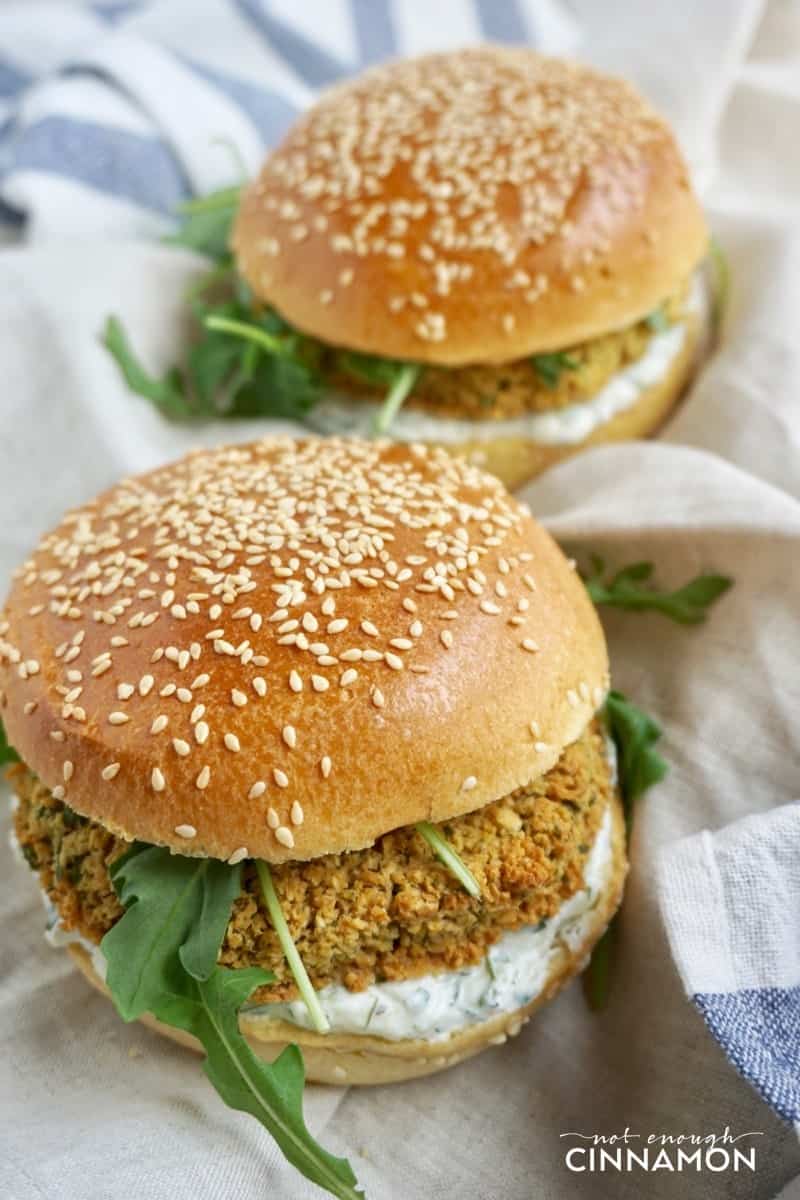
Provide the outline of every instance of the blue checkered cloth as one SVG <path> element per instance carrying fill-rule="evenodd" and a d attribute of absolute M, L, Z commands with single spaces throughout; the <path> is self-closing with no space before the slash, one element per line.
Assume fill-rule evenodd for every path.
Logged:
<path fill-rule="evenodd" d="M 800 802 L 753 817 L 745 817 L 717 833 L 701 832 L 665 848 L 660 858 L 658 879 L 661 908 L 672 950 L 687 994 L 701 1013 L 709 1029 L 736 1068 L 780 1117 L 800 1128 Z"/>

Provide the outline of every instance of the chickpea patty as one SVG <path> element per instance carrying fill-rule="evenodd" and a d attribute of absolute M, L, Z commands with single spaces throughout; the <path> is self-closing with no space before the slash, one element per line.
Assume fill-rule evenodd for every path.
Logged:
<path fill-rule="evenodd" d="M 584 864 L 614 788 L 600 721 L 595 721 L 547 775 L 482 809 L 443 823 L 440 828 L 481 884 L 482 898 L 472 899 L 437 860 L 414 827 L 404 827 L 383 836 L 367 849 L 272 868 L 275 886 L 290 929 L 315 988 L 337 981 L 357 992 L 377 980 L 394 980 L 458 968 L 478 961 L 504 932 L 548 918 L 582 885 Z M 122 913 L 107 870 L 127 846 L 99 824 L 82 817 L 56 799 L 23 764 L 11 770 L 19 801 L 14 824 L 21 849 L 66 925 L 97 944 Z M 273 972 L 277 981 L 254 994 L 259 1002 L 294 998 L 297 991 L 262 901 L 254 868 L 248 863 L 220 953 L 220 963 L 230 967 L 260 966 Z"/>
<path fill-rule="evenodd" d="M 634 324 L 551 354 L 542 354 L 503 364 L 450 367 L 429 366 L 425 368 L 405 406 L 437 417 L 487 421 L 499 421 L 532 413 L 547 412 L 590 400 L 617 373 L 643 356 L 654 334 L 683 318 L 688 290 L 688 282 L 652 314 Z M 350 377 L 337 376 L 333 383 L 354 395 L 367 395 Z"/>

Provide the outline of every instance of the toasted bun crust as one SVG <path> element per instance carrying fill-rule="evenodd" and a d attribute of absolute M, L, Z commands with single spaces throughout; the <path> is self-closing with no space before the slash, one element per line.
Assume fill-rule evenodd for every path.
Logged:
<path fill-rule="evenodd" d="M 126 481 L 67 517 L 18 571 L 0 623 L 0 701 L 8 737 L 28 765 L 60 799 L 124 837 L 170 846 L 181 854 L 288 861 L 364 847 L 388 830 L 424 819 L 437 821 L 482 807 L 550 769 L 591 718 L 607 690 L 607 654 L 601 627 L 583 586 L 552 539 L 494 478 L 439 451 L 380 443 L 282 438 L 195 454 L 147 475 Z"/>
<path fill-rule="evenodd" d="M 507 437 L 444 445 L 450 453 L 467 458 L 499 478 L 509 489 L 514 490 L 552 466 L 592 446 L 647 437 L 658 431 L 670 415 L 699 366 L 702 356 L 698 351 L 706 337 L 704 322 L 691 318 L 687 323 L 687 336 L 683 347 L 662 379 L 642 391 L 632 406 L 618 413 L 582 441 L 574 444 L 546 445 L 521 437 Z"/>
<path fill-rule="evenodd" d="M 389 357 L 444 364 L 503 362 L 580 342 L 642 318 L 683 282 L 704 254 L 708 231 L 670 128 L 629 84 L 574 63 L 545 58 L 527 49 L 486 46 L 383 65 L 330 90 L 297 122 L 244 195 L 232 240 L 239 270 L 256 294 L 299 328 L 331 344 Z"/>
<path fill-rule="evenodd" d="M 321 1035 L 278 1021 L 248 1020 L 247 1013 L 240 1015 L 240 1026 L 253 1052 L 266 1061 L 273 1061 L 288 1043 L 301 1046 L 309 1081 L 339 1085 L 359 1085 L 384 1084 L 432 1074 L 517 1035 L 530 1016 L 585 967 L 592 949 L 608 925 L 621 900 L 627 868 L 623 818 L 619 801 L 614 799 L 613 860 L 606 885 L 591 913 L 591 923 L 581 944 L 573 951 L 563 942 L 559 944 L 546 982 L 540 993 L 524 1007 L 461 1030 L 446 1039 L 431 1042 L 418 1039 L 394 1041 L 368 1036 L 331 1034 Z M 107 989 L 93 967 L 89 954 L 80 946 L 72 945 L 68 950 L 88 980 L 107 996 Z M 195 1039 L 146 1015 L 141 1020 L 150 1028 L 194 1050 L 201 1049 Z"/>

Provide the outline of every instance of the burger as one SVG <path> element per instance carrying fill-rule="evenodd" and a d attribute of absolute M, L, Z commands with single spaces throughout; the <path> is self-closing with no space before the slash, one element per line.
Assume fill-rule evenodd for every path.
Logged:
<path fill-rule="evenodd" d="M 126 1020 L 140 1016 L 162 1032 L 207 1050 L 210 1075 L 228 1102 L 246 1108 L 215 1076 L 235 1034 L 253 1071 L 287 1070 L 300 1046 L 309 1078 L 326 1083 L 378 1084 L 429 1074 L 507 1039 L 584 964 L 619 903 L 627 863 L 614 757 L 600 714 L 608 689 L 607 647 L 586 589 L 559 547 L 495 478 L 439 449 L 377 441 L 272 438 L 198 453 L 120 484 L 65 517 L 18 570 L 0 619 L 0 709 L 7 737 L 21 759 L 13 768 L 15 837 L 42 890 L 50 940 L 66 947 L 90 981 L 110 994 Z M 222 1043 L 215 1011 L 239 988 L 242 1008 Z"/>
<path fill-rule="evenodd" d="M 319 365 L 327 388 L 308 416 L 320 433 L 367 432 L 374 426 L 400 440 L 431 442 L 481 462 L 512 487 L 589 444 L 647 436 L 663 422 L 691 377 L 706 328 L 706 291 L 701 268 L 708 246 L 707 228 L 670 128 L 629 84 L 570 62 L 543 57 L 530 50 L 487 46 L 388 64 L 332 89 L 296 124 L 243 195 L 233 234 L 236 265 L 254 300 L 326 348 Z"/>
<path fill-rule="evenodd" d="M 264 415 L 300 418 L 324 435 L 380 435 L 441 446 L 494 472 L 511 488 L 586 446 L 650 435 L 665 421 L 702 357 L 710 322 L 707 228 L 670 128 L 629 84 L 574 63 L 540 56 L 531 50 L 485 46 L 383 65 L 331 89 L 296 123 L 251 184 L 187 204 L 180 242 L 210 254 L 218 263 L 193 289 L 201 336 L 181 369 L 154 381 L 137 361 L 117 319 L 111 318 L 104 338 L 129 383 L 173 418 Z"/>

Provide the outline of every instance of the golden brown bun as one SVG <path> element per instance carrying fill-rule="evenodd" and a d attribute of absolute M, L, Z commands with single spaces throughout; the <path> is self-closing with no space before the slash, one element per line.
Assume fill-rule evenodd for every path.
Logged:
<path fill-rule="evenodd" d="M 706 226 L 671 130 L 629 84 L 570 62 L 545 58 L 528 49 L 486 46 L 380 66 L 331 90 L 295 124 L 244 195 L 232 239 L 239 270 L 258 298 L 276 308 L 291 324 L 331 344 L 388 357 L 443 364 L 494 363 L 575 344 L 638 320 L 676 290 L 702 258 L 707 245 Z"/>
<path fill-rule="evenodd" d="M 614 799 L 613 859 L 607 883 L 591 913 L 591 924 L 581 945 L 575 950 L 560 942 L 547 981 L 540 993 L 524 1007 L 469 1027 L 435 1043 L 417 1039 L 394 1041 L 368 1036 L 336 1034 L 321 1035 L 278 1021 L 248 1020 L 246 1012 L 240 1018 L 240 1026 L 253 1052 L 266 1061 L 273 1061 L 288 1043 L 301 1046 L 309 1081 L 342 1085 L 386 1084 L 428 1075 L 455 1064 L 518 1033 L 530 1016 L 585 967 L 589 955 L 620 903 L 627 869 L 624 841 L 624 825 L 619 801 Z M 87 979 L 107 996 L 107 989 L 94 969 L 88 952 L 75 944 L 68 949 Z M 201 1049 L 195 1039 L 146 1015 L 141 1020 L 150 1028 L 194 1050 Z"/>
<path fill-rule="evenodd" d="M 607 652 L 601 628 L 583 585 L 551 538 L 494 478 L 437 450 L 372 442 L 275 439 L 195 454 L 113 489 L 65 519 L 18 572 L 0 622 L 0 705 L 9 740 L 44 784 L 78 811 L 127 838 L 168 845 L 183 854 L 288 861 L 359 848 L 391 829 L 425 819 L 437 821 L 482 807 L 549 770 L 598 709 L 607 687 Z M 368 657 L 350 662 L 353 649 Z"/>
<path fill-rule="evenodd" d="M 687 320 L 687 335 L 682 349 L 673 361 L 666 375 L 657 383 L 643 390 L 632 406 L 618 413 L 582 441 L 574 444 L 546 445 L 521 437 L 509 437 L 444 445 L 452 455 L 467 458 L 499 478 L 509 489 L 514 490 L 552 466 L 592 446 L 647 437 L 656 432 L 669 417 L 700 364 L 699 348 L 706 336 L 704 324 L 695 317 Z"/>

